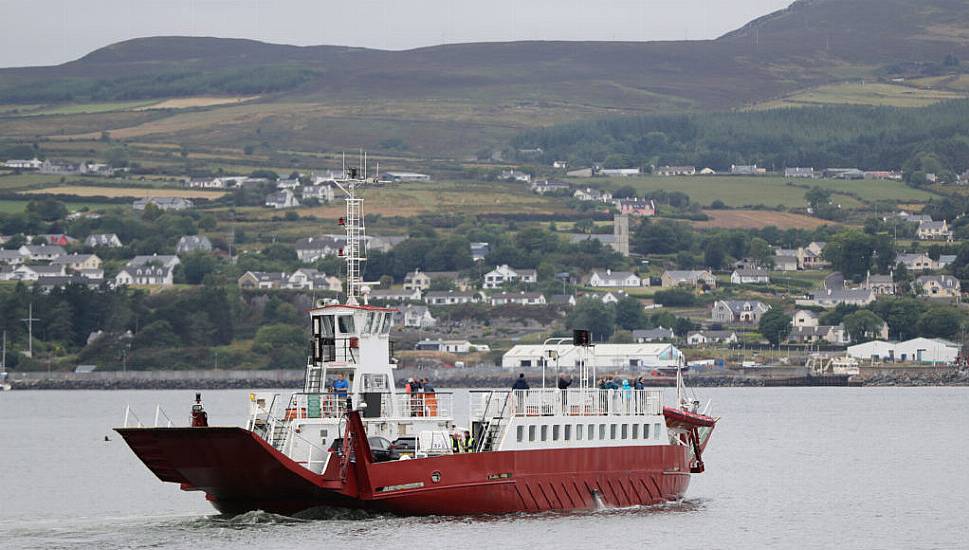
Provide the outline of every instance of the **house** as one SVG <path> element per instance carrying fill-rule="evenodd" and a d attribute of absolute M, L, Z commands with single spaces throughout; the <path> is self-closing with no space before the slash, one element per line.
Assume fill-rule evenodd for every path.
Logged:
<path fill-rule="evenodd" d="M 4 249 L 0 251 L 0 264 L 15 266 L 23 263 L 29 257 L 18 250 L 8 250 Z"/>
<path fill-rule="evenodd" d="M 916 233 L 917 237 L 921 240 L 944 240 L 951 241 L 953 237 L 953 233 L 950 229 L 945 220 L 940 221 L 924 221 L 920 223 Z"/>
<path fill-rule="evenodd" d="M 301 192 L 301 196 L 303 200 L 314 199 L 322 203 L 327 202 L 331 202 L 335 200 L 335 191 L 333 186 L 329 185 L 312 185 L 302 187 Z"/>
<path fill-rule="evenodd" d="M 60 256 L 51 261 L 51 265 L 61 265 L 68 269 L 75 271 L 88 270 L 99 270 L 102 265 L 102 261 L 97 255 L 91 254 L 82 254 L 75 253 L 68 255 Z"/>
<path fill-rule="evenodd" d="M 603 371 L 613 372 L 618 369 L 628 368 L 651 369 L 665 367 L 677 367 L 685 365 L 684 355 L 677 347 L 669 343 L 652 343 L 644 344 L 633 343 L 629 344 L 596 344 L 595 353 L 584 358 L 586 365 Z M 514 345 L 502 358 L 502 368 L 524 368 L 550 366 L 577 366 L 577 362 L 583 359 L 581 355 L 577 354 L 572 344 L 548 345 Z M 549 350 L 556 359 L 549 359 Z"/>
<path fill-rule="evenodd" d="M 409 290 L 405 289 L 401 290 L 389 289 L 375 289 L 370 292 L 369 297 L 370 301 L 396 302 L 421 301 L 422 291 L 417 289 Z"/>
<path fill-rule="evenodd" d="M 585 168 L 581 169 L 576 169 L 566 172 L 566 177 L 581 178 L 590 178 L 596 175 L 597 173 L 596 169 L 592 168 Z"/>
<path fill-rule="evenodd" d="M 919 338 L 896 343 L 877 340 L 851 346 L 847 350 L 849 356 L 862 360 L 898 362 L 931 363 L 936 364 L 953 364 L 959 356 L 961 349 L 959 344 L 940 339 Z"/>
<path fill-rule="evenodd" d="M 154 262 L 150 262 L 141 265 L 124 267 L 116 276 L 114 281 L 116 286 L 144 285 L 159 286 L 169 286 L 173 285 L 173 277 L 174 267 Z"/>
<path fill-rule="evenodd" d="M 594 287 L 622 288 L 633 287 L 648 286 L 649 281 L 646 278 L 644 286 L 642 279 L 634 273 L 622 271 L 614 272 L 610 269 L 604 270 L 593 270 L 588 279 L 588 285 Z"/>
<path fill-rule="evenodd" d="M 770 282 L 769 271 L 758 269 L 736 269 L 731 275 L 731 282 L 734 284 L 769 284 Z"/>
<path fill-rule="evenodd" d="M 893 279 L 893 274 L 885 275 L 871 275 L 869 272 L 862 284 L 862 288 L 869 289 L 879 296 L 890 296 L 896 294 L 896 286 Z"/>
<path fill-rule="evenodd" d="M 612 194 L 609 192 L 587 187 L 583 189 L 577 189 L 573 194 L 573 198 L 580 201 L 587 202 L 596 202 L 609 203 L 613 201 Z"/>
<path fill-rule="evenodd" d="M 301 181 L 298 178 L 294 179 L 281 179 L 276 182 L 276 188 L 281 190 L 286 189 L 291 190 L 295 190 L 301 186 Z"/>
<path fill-rule="evenodd" d="M 823 170 L 823 177 L 832 179 L 853 180 L 860 180 L 864 179 L 865 175 L 864 171 L 856 168 L 828 168 Z"/>
<path fill-rule="evenodd" d="M 668 341 L 673 341 L 676 337 L 674 330 L 662 327 L 659 327 L 654 329 L 638 330 L 634 330 L 632 334 L 636 343 L 646 343 Z"/>
<path fill-rule="evenodd" d="M 547 303 L 543 294 L 535 292 L 522 292 L 518 293 L 502 293 L 492 294 L 488 299 L 491 306 L 514 305 L 546 305 Z"/>
<path fill-rule="evenodd" d="M 828 308 L 833 308 L 841 304 L 852 306 L 864 307 L 875 301 L 875 293 L 871 290 L 863 288 L 859 288 L 849 289 L 845 288 L 837 289 L 828 288 L 817 292 L 811 293 L 809 299 L 796 300 L 796 304 L 800 306 L 810 306 Z"/>
<path fill-rule="evenodd" d="M 447 283 L 455 289 L 462 291 L 467 291 L 473 288 L 472 280 L 467 277 L 461 276 L 460 272 L 456 271 L 434 271 L 430 272 L 425 272 L 432 282 L 432 286 L 435 281 L 442 281 Z"/>
<path fill-rule="evenodd" d="M 788 178 L 815 178 L 816 174 L 813 167 L 792 167 L 790 168 L 785 168 L 784 176 Z"/>
<path fill-rule="evenodd" d="M 695 346 L 713 344 L 725 344 L 730 345 L 738 342 L 738 338 L 736 332 L 732 331 L 725 331 L 705 330 L 703 331 L 692 331 L 688 333 L 686 340 L 687 344 L 691 346 Z"/>
<path fill-rule="evenodd" d="M 430 181 L 432 176 L 426 174 L 411 172 L 404 172 L 395 171 L 391 172 L 385 172 L 381 177 L 382 180 L 392 182 L 417 182 Z"/>
<path fill-rule="evenodd" d="M 723 300 L 718 300 L 713 304 L 711 312 L 711 318 L 714 322 L 729 323 L 733 323 L 737 322 L 742 323 L 755 324 L 759 322 L 762 315 L 771 309 L 769 306 L 759 301 Z"/>
<path fill-rule="evenodd" d="M 285 189 L 278 192 L 267 194 L 265 201 L 265 206 L 268 207 L 278 209 L 294 208 L 299 206 L 300 204 L 294 193 L 290 189 Z"/>
<path fill-rule="evenodd" d="M 823 258 L 823 251 L 826 245 L 826 242 L 813 242 L 806 246 L 797 249 L 796 257 L 797 256 L 800 268 L 805 270 L 820 269 L 829 265 Z"/>
<path fill-rule="evenodd" d="M 679 286 L 716 288 L 716 278 L 710 271 L 704 270 L 691 270 L 681 271 L 674 270 L 664 272 L 661 277 L 662 287 L 667 288 L 677 287 Z"/>
<path fill-rule="evenodd" d="M 647 217 L 656 215 L 655 201 L 651 200 L 627 199 L 618 199 L 613 202 L 621 215 L 631 215 Z"/>
<path fill-rule="evenodd" d="M 239 278 L 238 283 L 239 289 L 248 290 L 260 289 L 264 290 L 273 289 L 282 289 L 288 281 L 288 274 L 281 272 L 258 272 L 248 271 Z"/>
<path fill-rule="evenodd" d="M 344 246 L 345 241 L 345 237 L 328 235 L 327 236 L 303 238 L 296 240 L 295 247 L 298 258 L 302 263 L 312 263 L 328 256 L 338 255 Z"/>
<path fill-rule="evenodd" d="M 570 191 L 571 187 L 569 183 L 566 182 L 556 181 L 546 179 L 542 181 L 534 181 L 531 186 L 532 192 L 542 195 L 550 193 L 564 193 Z"/>
<path fill-rule="evenodd" d="M 560 307 L 574 307 L 576 304 L 576 299 L 574 295 L 568 295 L 562 294 L 560 295 L 553 295 L 549 297 L 548 301 L 549 305 Z"/>
<path fill-rule="evenodd" d="M 914 285 L 918 294 L 930 297 L 947 298 L 957 298 L 961 296 L 961 285 L 959 279 L 948 275 L 924 275 L 916 278 Z"/>
<path fill-rule="evenodd" d="M 106 234 L 92 234 L 87 237 L 84 242 L 85 246 L 94 248 L 95 247 L 118 248 L 122 247 L 123 244 L 117 235 L 113 233 Z"/>
<path fill-rule="evenodd" d="M 19 251 L 21 255 L 30 260 L 35 261 L 51 261 L 58 257 L 67 254 L 63 247 L 54 245 L 25 245 L 20 247 Z"/>
<path fill-rule="evenodd" d="M 939 269 L 938 263 L 930 258 L 926 253 L 905 253 L 903 254 L 898 254 L 896 258 L 896 262 L 905 266 L 907 270 L 919 272 L 922 271 L 933 271 Z"/>
<path fill-rule="evenodd" d="M 42 166 L 44 162 L 36 158 L 34 158 L 29 160 L 15 159 L 8 160 L 3 163 L 3 167 L 18 170 L 39 170 Z"/>
<path fill-rule="evenodd" d="M 49 276 L 41 278 L 35 281 L 33 287 L 47 293 L 56 288 L 60 288 L 72 285 L 77 285 L 84 286 L 90 289 L 96 289 L 100 287 L 103 281 L 98 279 L 92 279 L 76 275 L 67 275 L 63 276 Z"/>
<path fill-rule="evenodd" d="M 453 353 L 463 354 L 472 352 L 474 346 L 467 340 L 421 340 L 415 346 L 415 350 L 422 351 L 429 351 Z"/>
<path fill-rule="evenodd" d="M 127 267 L 139 267 L 151 263 L 165 266 L 173 269 L 175 267 L 181 263 L 180 259 L 175 255 L 162 255 L 154 254 L 152 255 L 137 255 L 127 263 Z"/>
<path fill-rule="evenodd" d="M 695 166 L 662 166 L 654 170 L 653 174 L 659 176 L 691 176 L 695 175 L 697 171 Z"/>
<path fill-rule="evenodd" d="M 431 277 L 427 274 L 418 270 L 406 273 L 404 280 L 403 287 L 406 290 L 414 290 L 425 291 L 430 289 L 432 281 Z"/>
<path fill-rule="evenodd" d="M 834 345 L 846 345 L 850 340 L 846 331 L 843 325 L 832 326 L 818 325 L 813 326 L 794 326 L 788 336 L 788 341 L 792 343 L 812 344 L 823 343 Z"/>
<path fill-rule="evenodd" d="M 777 255 L 773 257 L 774 269 L 778 271 L 798 271 L 798 260 L 796 256 L 790 255 Z"/>
<path fill-rule="evenodd" d="M 619 168 L 617 169 L 603 169 L 599 170 L 598 174 L 604 177 L 632 177 L 641 175 L 641 168 Z"/>
<path fill-rule="evenodd" d="M 903 180 L 903 173 L 899 171 L 881 170 L 869 170 L 864 172 L 864 179 L 881 179 L 899 181 Z"/>
<path fill-rule="evenodd" d="M 533 269 L 516 269 L 510 268 L 506 263 L 485 274 L 483 288 L 488 289 L 495 289 L 500 287 L 506 283 L 514 282 L 531 283 L 537 282 L 537 271 Z"/>
<path fill-rule="evenodd" d="M 394 315 L 394 323 L 409 328 L 428 329 L 433 328 L 437 322 L 427 306 L 419 305 L 407 305 L 397 311 Z"/>
<path fill-rule="evenodd" d="M 710 175 L 716 175 L 717 173 L 715 170 L 709 167 L 705 167 L 699 171 L 699 175 L 709 176 Z"/>
<path fill-rule="evenodd" d="M 499 175 L 498 179 L 508 181 L 520 182 L 525 183 L 530 183 L 532 176 L 527 173 L 512 169 L 513 170 L 503 170 Z"/>
<path fill-rule="evenodd" d="M 470 250 L 473 261 L 481 261 L 485 259 L 490 252 L 490 247 L 489 243 L 485 242 L 471 242 L 470 245 Z"/>
<path fill-rule="evenodd" d="M 75 274 L 87 279 L 98 280 L 102 280 L 104 277 L 104 273 L 103 269 L 99 268 L 85 268 L 81 269 L 77 269 Z"/>
<path fill-rule="evenodd" d="M 77 239 L 65 234 L 39 234 L 33 238 L 40 238 L 46 241 L 46 244 L 57 246 L 68 246 L 77 242 Z"/>
<path fill-rule="evenodd" d="M 568 167 L 568 163 L 567 161 L 555 160 L 557 161 L 553 161 L 552 166 L 554 168 L 562 169 L 566 169 Z"/>
<path fill-rule="evenodd" d="M 819 315 L 817 312 L 809 310 L 797 310 L 793 316 L 791 323 L 793 327 L 815 327 L 819 326 Z"/>
<path fill-rule="evenodd" d="M 931 216 L 922 214 L 911 214 L 905 211 L 900 211 L 896 216 L 906 223 L 920 224 L 924 222 L 932 222 L 933 220 Z"/>
<path fill-rule="evenodd" d="M 284 288 L 298 290 L 304 289 L 309 290 L 322 290 L 334 292 L 342 292 L 343 288 L 342 282 L 340 278 L 322 273 L 315 269 L 309 268 L 299 268 L 287 277 Z"/>
<path fill-rule="evenodd" d="M 149 197 L 147 198 L 135 200 L 132 204 L 133 209 L 140 211 L 145 209 L 150 203 L 161 210 L 173 210 L 178 211 L 192 208 L 194 205 L 190 200 L 178 197 Z"/>
<path fill-rule="evenodd" d="M 731 165 L 730 172 L 731 175 L 761 175 L 766 174 L 766 168 L 760 168 L 755 164 L 753 165 Z"/>
<path fill-rule="evenodd" d="M 205 236 L 200 236 L 194 235 L 192 236 L 184 236 L 180 238 L 176 246 L 176 254 L 180 255 L 194 253 L 207 253 L 213 250 L 212 244 L 209 238 Z"/>
<path fill-rule="evenodd" d="M 48 277 L 61 277 L 66 275 L 66 271 L 64 265 L 21 265 L 14 269 L 10 278 L 11 280 L 34 281 Z"/>
<path fill-rule="evenodd" d="M 474 292 L 442 291 L 430 291 L 425 294 L 424 299 L 428 305 L 437 306 L 456 305 L 481 302 L 482 298 L 480 293 Z"/>

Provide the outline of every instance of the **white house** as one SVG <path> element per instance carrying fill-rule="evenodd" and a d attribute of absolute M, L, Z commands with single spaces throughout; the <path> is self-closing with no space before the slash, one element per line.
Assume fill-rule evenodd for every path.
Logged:
<path fill-rule="evenodd" d="M 709 288 L 716 288 L 716 278 L 710 271 L 704 270 L 687 270 L 683 271 L 671 270 L 663 273 L 661 277 L 662 285 L 665 288 L 684 286 L 694 287 L 705 286 Z"/>
<path fill-rule="evenodd" d="M 119 248 L 123 246 L 122 242 L 117 235 L 113 233 L 107 234 L 92 234 L 87 237 L 84 242 L 85 246 L 92 247 L 96 247 Z"/>
<path fill-rule="evenodd" d="M 164 265 L 153 263 L 147 263 L 137 266 L 131 266 L 123 268 L 115 277 L 115 286 L 131 285 L 173 286 L 173 274 L 174 268 Z"/>
<path fill-rule="evenodd" d="M 593 270 L 588 279 L 588 285 L 594 287 L 622 288 L 633 287 L 648 286 L 648 279 L 646 279 L 646 285 L 643 285 L 643 280 L 634 273 L 621 271 L 615 272 L 609 269 L 604 270 Z"/>
<path fill-rule="evenodd" d="M 946 220 L 940 221 L 924 221 L 920 223 L 916 233 L 918 238 L 922 240 L 952 240 L 953 234 L 948 226 Z"/>
<path fill-rule="evenodd" d="M 533 269 L 519 269 L 511 268 L 506 264 L 497 267 L 493 270 L 485 274 L 483 288 L 488 289 L 495 289 L 501 287 L 503 284 L 511 282 L 534 283 L 537 281 L 537 271 Z"/>
<path fill-rule="evenodd" d="M 13 159 L 5 161 L 2 165 L 6 168 L 22 170 L 39 170 L 44 162 L 36 158 L 28 160 L 18 159 Z"/>
<path fill-rule="evenodd" d="M 303 263 L 313 263 L 320 259 L 330 256 L 337 255 L 344 245 L 345 241 L 345 237 L 340 236 L 324 235 L 326 236 L 302 238 L 296 241 L 295 246 L 298 259 Z"/>
<path fill-rule="evenodd" d="M 791 323 L 793 327 L 814 327 L 819 326 L 819 315 L 817 312 L 810 310 L 797 310 L 793 316 Z"/>
<path fill-rule="evenodd" d="M 734 284 L 769 284 L 770 282 L 769 271 L 758 269 L 736 269 L 731 275 L 731 282 Z"/>
<path fill-rule="evenodd" d="M 469 353 L 473 350 L 474 346 L 468 340 L 422 340 L 415 345 L 415 350 L 426 351 L 433 351 L 462 354 Z"/>
<path fill-rule="evenodd" d="M 830 288 L 816 292 L 810 294 L 810 298 L 796 300 L 796 304 L 800 306 L 811 306 L 829 308 L 833 308 L 841 304 L 852 306 L 864 307 L 875 301 L 876 297 L 874 292 L 866 288 L 838 289 Z"/>
<path fill-rule="evenodd" d="M 137 255 L 127 263 L 126 267 L 137 267 L 151 263 L 153 264 L 162 265 L 166 267 L 173 268 L 181 263 L 180 259 L 175 255 L 162 255 L 155 254 L 151 255 Z"/>
<path fill-rule="evenodd" d="M 491 306 L 512 305 L 546 305 L 547 303 L 543 294 L 535 292 L 521 292 L 519 293 L 500 293 L 494 294 L 489 297 L 489 302 Z"/>
<path fill-rule="evenodd" d="M 658 176 L 691 176 L 695 175 L 697 171 L 695 166 L 662 166 L 655 169 L 653 173 Z"/>
<path fill-rule="evenodd" d="M 716 322 L 727 323 L 758 323 L 765 312 L 770 311 L 770 307 L 762 302 L 751 300 L 746 301 L 740 300 L 718 300 L 713 304 L 711 312 L 711 319 Z"/>
<path fill-rule="evenodd" d="M 938 263 L 934 260 L 924 253 L 905 253 L 903 254 L 898 254 L 896 258 L 896 262 L 905 266 L 910 271 L 931 271 L 939 269 Z"/>
<path fill-rule="evenodd" d="M 284 189 L 280 191 L 266 195 L 265 206 L 277 209 L 295 208 L 300 205 L 299 201 L 291 190 L 287 189 Z"/>
<path fill-rule="evenodd" d="M 213 249 L 212 244 L 209 238 L 205 236 L 191 235 L 181 237 L 177 243 L 176 248 L 176 254 L 205 253 L 211 252 Z"/>
<path fill-rule="evenodd" d="M 403 286 L 404 290 L 414 290 L 425 291 L 430 289 L 432 281 L 431 277 L 418 269 L 412 272 L 408 272 L 405 276 Z"/>
<path fill-rule="evenodd" d="M 25 245 L 20 247 L 19 253 L 27 259 L 34 261 L 51 261 L 67 253 L 62 246 L 42 245 Z"/>
<path fill-rule="evenodd" d="M 430 181 L 432 176 L 426 174 L 411 172 L 406 172 L 395 171 L 391 172 L 385 172 L 381 177 L 382 180 L 394 182 L 413 182 Z"/>
<path fill-rule="evenodd" d="M 18 250 L 8 250 L 4 249 L 0 251 L 0 264 L 5 264 L 15 266 L 23 263 L 29 257 Z"/>
<path fill-rule="evenodd" d="M 102 261 L 97 255 L 91 254 L 84 254 L 72 253 L 74 254 L 60 256 L 51 261 L 51 265 L 62 265 L 67 268 L 75 271 L 88 270 L 95 270 L 100 269 L 102 265 Z"/>
<path fill-rule="evenodd" d="M 915 287 L 921 295 L 940 298 L 957 298 L 961 296 L 961 285 L 959 279 L 948 275 L 924 275 L 918 277 L 915 281 Z"/>
<path fill-rule="evenodd" d="M 427 329 L 432 328 L 436 325 L 436 320 L 432 315 L 427 306 L 415 305 L 407 305 L 400 309 L 395 315 L 396 322 L 404 327 L 411 328 Z"/>
<path fill-rule="evenodd" d="M 371 291 L 369 296 L 371 301 L 397 302 L 414 301 L 421 301 L 422 291 L 417 289 L 411 290 L 405 289 L 401 290 L 389 289 L 375 289 Z"/>
<path fill-rule="evenodd" d="M 640 344 L 596 344 L 595 354 L 586 359 L 586 364 L 605 370 L 614 370 L 630 368 L 641 368 L 645 369 L 681 366 L 685 364 L 684 354 L 675 346 L 667 343 L 658 343 Z M 518 368 L 567 366 L 572 367 L 581 359 L 575 347 L 568 345 L 515 345 L 502 358 L 502 367 L 507 368 Z M 557 360 L 549 358 L 547 351 L 552 351 Z"/>
<path fill-rule="evenodd" d="M 513 170 L 504 170 L 500 173 L 499 178 L 500 180 L 520 182 L 525 183 L 529 183 L 532 178 L 531 174 L 512 169 Z"/>
<path fill-rule="evenodd" d="M 162 210 L 183 210 L 192 208 L 194 205 L 190 200 L 179 197 L 147 197 L 149 198 L 140 199 L 133 201 L 132 206 L 134 210 L 144 210 L 150 204 Z"/>
<path fill-rule="evenodd" d="M 686 341 L 688 345 L 695 346 L 713 344 L 733 344 L 738 341 L 738 337 L 734 331 L 722 331 L 707 330 L 703 331 L 692 331 L 688 333 Z"/>
<path fill-rule="evenodd" d="M 917 338 L 907 341 L 895 343 L 877 340 L 848 347 L 848 354 L 856 359 L 877 361 L 951 364 L 955 362 L 960 352 L 960 345 L 941 339 Z"/>
<path fill-rule="evenodd" d="M 431 291 L 425 294 L 424 299 L 428 305 L 437 306 L 456 305 L 472 303 L 479 303 L 482 299 L 481 294 L 476 292 L 437 291 Z"/>
<path fill-rule="evenodd" d="M 302 187 L 301 194 L 303 200 L 311 199 L 315 199 L 320 202 L 332 202 L 335 198 L 335 192 L 333 186 L 329 185 L 312 185 Z"/>

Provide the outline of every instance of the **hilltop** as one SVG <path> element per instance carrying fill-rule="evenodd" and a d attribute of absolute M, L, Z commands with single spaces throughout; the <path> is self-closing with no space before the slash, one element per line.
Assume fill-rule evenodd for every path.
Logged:
<path fill-rule="evenodd" d="M 930 77 L 959 74 L 958 59 L 969 59 L 969 5 L 968 0 L 798 0 L 788 8 L 753 21 L 714 40 L 654 42 L 521 42 L 456 44 L 397 51 L 331 46 L 286 46 L 239 39 L 166 37 L 136 39 L 108 46 L 61 66 L 0 70 L 0 103 L 115 102 L 198 96 L 261 96 L 247 105 L 208 108 L 213 113 L 194 124 L 173 111 L 134 114 L 121 107 L 117 116 L 86 117 L 82 111 L 30 124 L 0 120 L 0 134 L 11 136 L 80 135 L 108 130 L 119 137 L 238 147 L 247 142 L 268 142 L 275 147 L 304 150 L 343 146 L 399 150 L 423 156 L 454 156 L 499 143 L 525 128 L 606 116 L 677 111 L 722 110 L 754 105 L 841 81 Z M 966 93 L 959 76 L 927 87 L 954 86 L 953 93 Z M 245 130 L 255 123 L 261 128 L 258 138 Z"/>

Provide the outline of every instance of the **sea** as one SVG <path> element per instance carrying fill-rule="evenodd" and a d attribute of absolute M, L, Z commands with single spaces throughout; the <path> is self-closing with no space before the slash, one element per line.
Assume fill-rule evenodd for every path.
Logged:
<path fill-rule="evenodd" d="M 199 492 L 181 492 L 176 485 L 160 482 L 139 462 L 112 428 L 121 425 L 126 404 L 147 424 L 154 424 L 156 404 L 177 424 L 188 424 L 193 391 L 16 391 L 0 393 L 0 548 L 33 549 L 118 548 L 187 549 L 418 548 L 565 549 L 718 548 L 969 549 L 969 387 L 878 388 L 731 388 L 698 390 L 698 397 L 721 419 L 705 455 L 707 472 L 693 477 L 685 500 L 665 505 L 565 513 L 459 518 L 436 517 L 414 518 L 337 511 L 322 517 L 295 519 L 259 512 L 233 517 L 219 516 Z M 247 391 L 205 391 L 203 395 L 212 425 L 241 425 L 246 418 Z M 467 391 L 456 390 L 456 416 L 467 413 Z"/>

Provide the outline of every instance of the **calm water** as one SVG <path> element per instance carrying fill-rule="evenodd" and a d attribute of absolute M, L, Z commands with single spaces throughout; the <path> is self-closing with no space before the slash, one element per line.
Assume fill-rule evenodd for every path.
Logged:
<path fill-rule="evenodd" d="M 192 392 L 179 391 L 9 392 L 0 394 L 0 547 L 7 548 L 306 548 L 365 548 L 413 546 L 422 549 L 463 547 L 516 548 L 968 548 L 969 540 L 969 443 L 965 436 L 969 418 L 969 388 L 752 388 L 704 390 L 700 396 L 713 399 L 714 412 L 723 417 L 706 454 L 707 473 L 694 477 L 686 501 L 661 507 L 477 519 L 403 518 L 349 514 L 314 520 L 293 520 L 257 513 L 230 519 L 218 517 L 199 493 L 185 493 L 151 475 L 110 429 L 121 421 L 124 404 L 128 401 L 148 424 L 153 421 L 155 403 L 161 403 L 177 422 L 186 423 Z M 241 424 L 246 413 L 247 391 L 205 392 L 212 424 Z"/>

